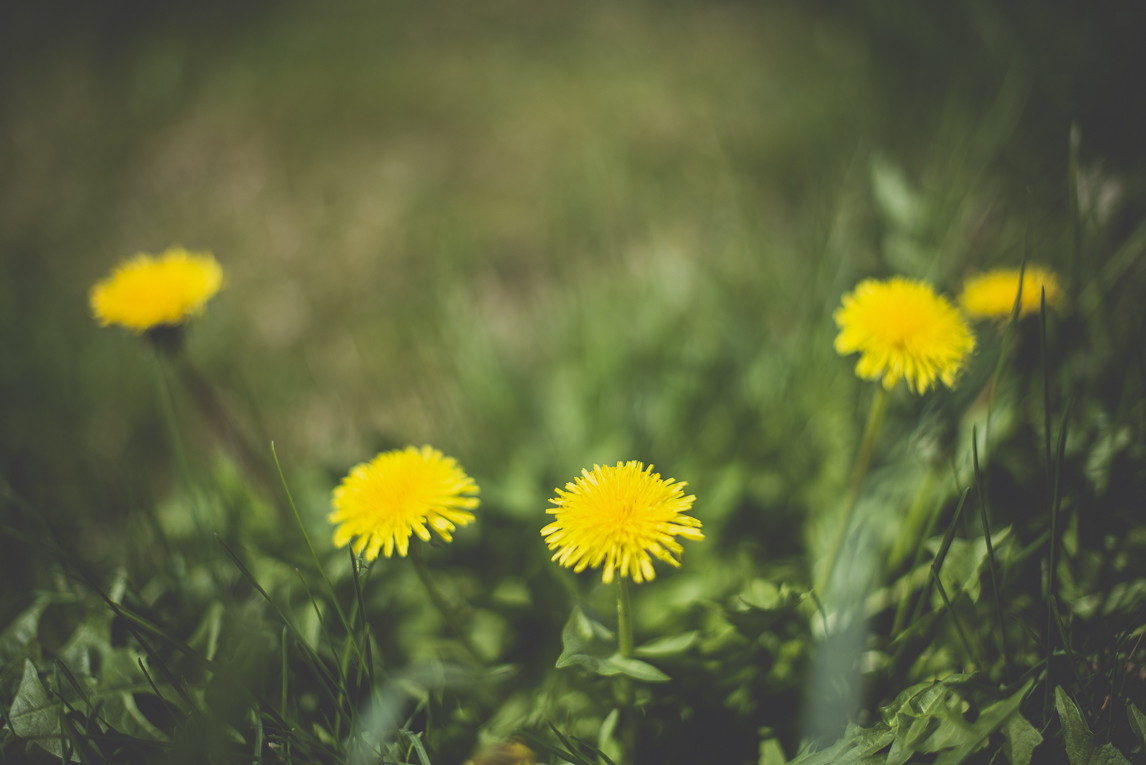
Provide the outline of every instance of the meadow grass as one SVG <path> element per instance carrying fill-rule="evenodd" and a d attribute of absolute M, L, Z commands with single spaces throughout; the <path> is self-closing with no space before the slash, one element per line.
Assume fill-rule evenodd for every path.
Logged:
<path fill-rule="evenodd" d="M 1095 104 L 1062 109 L 1053 47 L 1027 19 L 967 4 L 926 12 L 719 4 L 455 5 L 260 8 L 221 32 L 159 17 L 108 52 L 98 31 L 63 37 L 6 69 L 0 187 L 4 374 L 0 548 L 0 751 L 6 761 L 385 763 L 778 763 L 1141 762 L 1146 748 L 1144 368 L 1141 167 Z M 1031 315 L 974 322 L 977 348 L 951 390 L 875 392 L 833 348 L 839 299 L 865 277 L 925 279 L 951 297 L 974 272 L 1039 262 L 1060 275 L 1066 299 Z M 628 459 L 687 483 L 705 539 L 685 542 L 679 570 L 658 563 L 655 581 L 629 585 L 618 625 L 616 584 L 557 566 L 540 533 L 553 492 L 587 469 Z M 396 557 L 367 560 L 332 544 L 331 492 L 348 469 L 382 451 L 426 442 L 457 458 L 481 488 L 475 522 Z M 90 319 L 86 291 L 118 261 L 176 243 L 215 252 L 226 281 L 175 355 Z M 864 429 L 874 399 L 883 427 Z"/>

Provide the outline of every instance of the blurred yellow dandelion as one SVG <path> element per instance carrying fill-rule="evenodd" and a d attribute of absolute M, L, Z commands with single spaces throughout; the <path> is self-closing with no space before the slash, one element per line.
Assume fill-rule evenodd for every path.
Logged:
<path fill-rule="evenodd" d="M 860 282 L 852 293 L 845 294 L 833 317 L 840 330 L 835 340 L 835 350 L 842 355 L 861 352 L 855 374 L 864 379 L 882 379 L 883 386 L 890 390 L 902 377 L 913 392 L 924 393 L 939 379 L 948 387 L 954 387 L 956 376 L 975 346 L 975 337 L 955 307 L 925 282 L 895 277 L 883 282 L 871 279 Z"/>
<path fill-rule="evenodd" d="M 609 584 L 617 571 L 622 577 L 629 576 L 637 583 L 656 578 L 649 554 L 674 566 L 680 566 L 677 557 L 684 551 L 674 536 L 701 541 L 700 520 L 682 514 L 689 510 L 696 497 L 683 495 L 684 483 L 665 480 L 635 460 L 612 467 L 594 466 L 592 473 L 584 469 L 574 483 L 568 483 L 565 490 L 556 489 L 558 497 L 549 501 L 558 506 L 545 511 L 556 516 L 555 521 L 541 530 L 550 550 L 557 550 L 552 559 L 578 572 L 604 564 L 603 581 Z"/>
<path fill-rule="evenodd" d="M 412 532 L 425 541 L 430 541 L 430 527 L 445 541 L 452 541 L 452 531 L 473 521 L 476 517 L 468 511 L 478 506 L 478 486 L 454 460 L 429 446 L 407 448 L 381 453 L 369 462 L 356 465 L 333 492 L 332 501 L 334 512 L 327 517 L 331 523 L 341 524 L 335 531 L 333 539 L 335 546 L 342 547 L 354 540 L 353 551 L 360 555 L 364 549 L 367 560 L 375 560 L 380 549 L 388 559 L 396 546 L 400 556 L 406 556 Z"/>
<path fill-rule="evenodd" d="M 973 318 L 996 319 L 1010 318 L 1019 291 L 1020 269 L 998 269 L 970 278 L 965 281 L 959 301 L 966 313 Z M 1047 307 L 1060 307 L 1063 299 L 1062 290 L 1055 274 L 1044 266 L 1028 264 L 1023 272 L 1020 318 L 1040 311 L 1041 294 L 1045 288 Z"/>
<path fill-rule="evenodd" d="M 192 253 L 174 246 L 158 257 L 141 254 L 117 266 L 110 276 L 93 286 L 89 295 L 92 312 L 101 325 L 119 324 L 138 334 L 163 325 L 172 326 L 179 325 L 201 310 L 208 300 L 216 294 L 222 285 L 223 276 L 221 267 L 209 252 Z"/>

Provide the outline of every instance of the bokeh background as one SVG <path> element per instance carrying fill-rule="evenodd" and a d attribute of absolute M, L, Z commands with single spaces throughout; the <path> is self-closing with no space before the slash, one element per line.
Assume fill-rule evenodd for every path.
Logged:
<path fill-rule="evenodd" d="M 133 563 L 123 537 L 134 509 L 167 501 L 178 481 L 154 395 L 152 354 L 130 334 L 95 326 L 86 303 L 89 287 L 123 257 L 179 245 L 213 252 L 226 271 L 226 288 L 188 329 L 187 374 L 174 399 L 192 451 L 244 463 L 269 517 L 290 519 L 267 471 L 271 439 L 320 536 L 330 489 L 350 466 L 385 448 L 429 442 L 459 460 L 482 487 L 482 521 L 458 536 L 455 565 L 475 564 L 489 588 L 549 566 L 539 530 L 551 491 L 591 464 L 636 458 L 688 483 L 709 539 L 688 549 L 682 574 L 653 584 L 681 603 L 751 572 L 808 580 L 821 535 L 817 521 L 838 506 L 870 393 L 832 349 L 832 309 L 860 277 L 896 273 L 928 278 L 950 293 L 973 270 L 1019 263 L 1028 229 L 1034 256 L 1082 285 L 1093 265 L 1072 259 L 1067 168 L 1072 124 L 1079 142 L 1081 200 L 1093 225 L 1112 241 L 1123 239 L 1146 214 L 1143 13 L 1132 3 L 947 2 L 420 2 L 52 2 L 0 5 L 0 451 L 7 523 L 25 525 L 29 508 L 50 522 L 83 560 L 109 569 Z M 0 613 L 14 612 L 51 565 L 11 537 L 2 537 Z M 897 401 L 886 449 L 907 455 L 924 406 L 942 411 L 982 388 Z M 1134 330 L 1137 290 L 1123 290 L 1111 312 L 1117 338 Z M 547 632 L 537 648 L 518 651 L 541 670 L 561 648 Z M 209 380 L 218 422 L 195 406 L 196 380 Z M 640 618 L 648 630 L 670 617 L 650 609 Z M 896 490 L 913 492 L 924 463 Z M 994 359 L 969 373 L 982 382 Z"/>

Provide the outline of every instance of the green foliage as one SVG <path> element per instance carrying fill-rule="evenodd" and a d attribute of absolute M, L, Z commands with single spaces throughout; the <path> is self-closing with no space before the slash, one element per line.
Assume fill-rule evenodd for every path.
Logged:
<path fill-rule="evenodd" d="M 158 763 L 529 763 L 650 763 L 954 765 L 1142 762 L 1146 754 L 1144 607 L 1146 603 L 1146 368 L 1142 359 L 1146 166 L 1132 98 L 1113 120 L 1094 83 L 1137 85 L 1138 70 L 1104 51 L 1133 27 L 1098 11 L 1026 10 L 973 2 L 918 6 L 706 3 L 462 4 L 255 5 L 221 33 L 160 14 L 125 29 L 105 2 L 70 20 L 1 12 L 0 82 L 0 422 L 0 756 L 5 762 Z M 1031 261 L 1051 266 L 1068 293 L 1063 312 L 975 326 L 979 349 L 955 387 L 919 397 L 895 389 L 848 527 L 837 528 L 872 391 L 832 349 L 839 296 L 863 277 L 924 277 L 952 296 L 969 273 Z M 706 538 L 631 592 L 636 649 L 620 655 L 614 587 L 554 565 L 540 535 L 548 498 L 583 468 L 633 458 L 687 483 Z M 382 448 L 428 442 L 457 458 L 482 487 L 478 521 L 410 559 L 362 560 L 331 546 L 330 491 L 347 469 Z M 93 325 L 85 291 L 117 258 L 178 242 L 214 250 L 228 273 L 228 287 L 189 328 L 182 357 L 159 356 L 145 341 Z M 40 51 L 14 38 L 27 25 L 63 30 Z M 844 539 L 832 584 L 814 589 L 834 538 Z"/>

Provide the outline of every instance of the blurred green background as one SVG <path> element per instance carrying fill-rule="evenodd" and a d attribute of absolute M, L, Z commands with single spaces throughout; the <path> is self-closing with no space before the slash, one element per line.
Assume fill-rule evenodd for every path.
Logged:
<path fill-rule="evenodd" d="M 483 489 L 479 524 L 462 532 L 447 557 L 492 588 L 549 567 L 540 534 L 547 497 L 586 466 L 635 458 L 688 483 L 709 539 L 687 547 L 682 573 L 657 580 L 672 603 L 717 594 L 755 574 L 809 581 L 823 518 L 842 494 L 870 394 L 831 348 L 838 297 L 865 275 L 926 277 L 950 293 L 973 270 L 1019 263 L 1028 225 L 1035 259 L 1057 268 L 1074 290 L 1096 266 L 1073 258 L 1066 174 L 1071 123 L 1079 127 L 1083 202 L 1092 226 L 1111 242 L 1125 237 L 1146 214 L 1143 15 L 1133 3 L 1054 5 L 1031 2 L 540 2 L 148 3 L 144 2 L 5 4 L 0 11 L 0 447 L 7 524 L 29 529 L 28 508 L 49 521 L 83 561 L 108 569 L 134 565 L 123 535 L 134 510 L 167 501 L 178 481 L 153 391 L 154 359 L 141 341 L 91 320 L 86 291 L 122 258 L 175 245 L 212 251 L 226 270 L 226 288 L 189 328 L 187 360 L 213 387 L 230 432 L 192 405 L 196 386 L 175 389 L 176 410 L 194 454 L 224 451 L 265 477 L 272 438 L 320 539 L 330 490 L 350 466 L 385 448 L 426 442 L 457 458 Z M 908 454 L 920 412 L 966 405 L 994 365 L 993 357 L 973 366 L 967 391 L 895 400 L 886 449 Z M 51 566 L 10 537 L 2 538 L 0 616 L 20 609 Z M 1113 306 L 1115 346 L 1127 337 L 1142 276 L 1139 264 Z M 547 668 L 561 647 L 549 632 L 540 648 L 517 650 Z M 253 491 L 285 523 L 273 480 Z M 637 612 L 646 629 L 658 629 L 672 614 Z M 563 599 L 544 618 L 560 625 L 568 612 Z M 566 581 L 588 593 L 595 577 Z"/>

